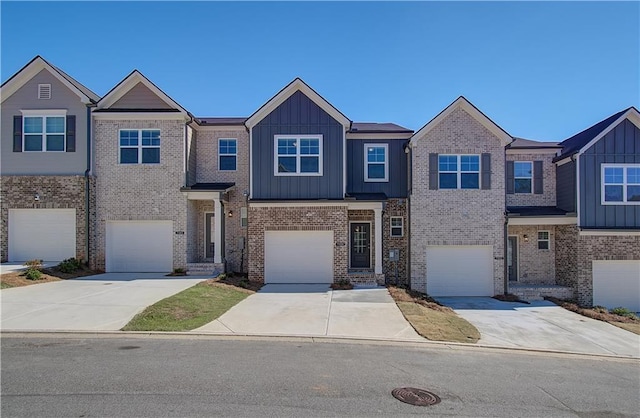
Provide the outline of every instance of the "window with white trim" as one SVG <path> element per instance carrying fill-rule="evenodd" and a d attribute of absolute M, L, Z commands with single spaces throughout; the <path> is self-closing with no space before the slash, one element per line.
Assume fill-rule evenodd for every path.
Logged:
<path fill-rule="evenodd" d="M 609 205 L 634 204 L 640 204 L 640 164 L 602 164 L 602 182 L 601 197 L 602 204 Z"/>
<path fill-rule="evenodd" d="M 221 138 L 218 145 L 219 161 L 219 170 L 224 171 L 235 171 L 237 166 L 237 140 L 228 138 Z"/>
<path fill-rule="evenodd" d="M 514 161 L 514 193 L 519 193 L 528 194 L 532 193 L 533 171 L 533 162 L 529 161 Z"/>
<path fill-rule="evenodd" d="M 248 226 L 248 216 L 247 207 L 241 207 L 240 210 L 241 215 L 240 217 L 241 223 L 241 227 L 243 227 L 243 228 Z"/>
<path fill-rule="evenodd" d="M 365 155 L 364 172 L 364 178 L 365 182 L 388 182 L 388 144 L 364 144 Z"/>
<path fill-rule="evenodd" d="M 550 249 L 550 236 L 549 231 L 538 231 L 537 235 L 538 249 L 546 250 Z"/>
<path fill-rule="evenodd" d="M 323 139 L 322 135 L 276 135 L 274 138 L 274 175 L 279 176 L 313 176 L 322 175 L 323 161 Z"/>
<path fill-rule="evenodd" d="M 119 131 L 119 142 L 120 164 L 160 164 L 160 130 L 156 129 L 124 129 Z"/>
<path fill-rule="evenodd" d="M 439 189 L 480 189 L 480 155 L 438 155 L 439 182 Z"/>
<path fill-rule="evenodd" d="M 397 217 L 393 216 L 391 217 L 390 218 L 390 233 L 391 237 L 403 237 L 403 217 Z"/>
<path fill-rule="evenodd" d="M 66 133 L 66 115 L 38 116 L 30 116 L 23 116 L 23 149 L 25 152 L 32 151 L 65 151 Z"/>

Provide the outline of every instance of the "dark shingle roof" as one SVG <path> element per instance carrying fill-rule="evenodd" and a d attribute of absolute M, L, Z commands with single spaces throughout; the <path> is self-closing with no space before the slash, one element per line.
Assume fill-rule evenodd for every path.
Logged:
<path fill-rule="evenodd" d="M 247 118 L 245 117 L 199 117 L 195 121 L 200 125 L 215 126 L 226 125 L 243 125 Z"/>
<path fill-rule="evenodd" d="M 175 113 L 180 112 L 180 110 L 171 108 L 167 109 L 168 108 L 160 108 L 156 109 L 152 108 L 104 108 L 102 109 L 98 109 L 93 112 L 98 113 L 116 113 L 120 112 L 127 113 L 147 113 L 145 112 L 154 113 Z"/>
<path fill-rule="evenodd" d="M 388 198 L 385 193 L 350 193 L 346 195 L 346 199 L 352 199 L 366 201 L 386 201 Z"/>
<path fill-rule="evenodd" d="M 565 216 L 568 212 L 562 209 L 558 208 L 554 206 L 537 206 L 515 207 L 507 207 L 508 215 L 513 216 L 513 215 L 518 216 Z"/>
<path fill-rule="evenodd" d="M 545 142 L 526 139 L 522 138 L 514 137 L 514 141 L 507 145 L 507 148 L 518 149 L 530 149 L 553 148 L 563 148 L 556 142 Z"/>
<path fill-rule="evenodd" d="M 393 123 L 385 123 L 363 122 L 353 122 L 351 128 L 350 132 L 353 133 L 413 133 L 413 131 Z"/>
<path fill-rule="evenodd" d="M 235 183 L 196 183 L 188 187 L 181 188 L 181 190 L 186 191 L 225 191 L 235 186 Z"/>

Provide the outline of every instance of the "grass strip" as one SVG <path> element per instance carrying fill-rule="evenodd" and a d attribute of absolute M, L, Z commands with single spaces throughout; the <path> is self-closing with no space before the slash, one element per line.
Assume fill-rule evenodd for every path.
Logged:
<path fill-rule="evenodd" d="M 480 338 L 480 334 L 476 328 L 464 319 L 452 312 L 434 310 L 414 302 L 397 302 L 398 307 L 406 318 L 420 335 L 430 340 L 435 341 L 457 342 L 464 343 L 476 343 Z"/>

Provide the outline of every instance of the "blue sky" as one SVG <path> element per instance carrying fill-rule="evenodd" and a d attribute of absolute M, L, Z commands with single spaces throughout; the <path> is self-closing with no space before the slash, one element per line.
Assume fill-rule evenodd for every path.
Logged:
<path fill-rule="evenodd" d="M 404 3 L 362 2 L 282 3 L 219 2 L 1 2 L 1 77 L 3 82 L 38 53 L 102 96 L 135 67 L 196 116 L 248 116 L 298 75 L 353 121 L 393 122 L 417 130 L 462 94 L 512 135 L 541 140 L 561 140 L 626 107 L 640 104 L 640 2 L 408 2 Z"/>

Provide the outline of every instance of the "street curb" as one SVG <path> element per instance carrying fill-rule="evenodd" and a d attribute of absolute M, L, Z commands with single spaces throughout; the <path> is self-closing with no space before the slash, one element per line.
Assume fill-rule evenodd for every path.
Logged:
<path fill-rule="evenodd" d="M 233 340 L 268 340 L 296 342 L 360 344 L 388 345 L 459 349 L 477 349 L 560 355 L 565 355 L 581 357 L 593 357 L 607 359 L 640 360 L 640 356 L 630 356 L 610 354 L 590 353 L 535 348 L 513 347 L 479 344 L 467 344 L 463 343 L 422 340 L 381 338 L 342 336 L 259 334 L 214 333 L 192 332 L 130 331 L 82 331 L 20 330 L 0 331 L 0 337 L 16 338 L 21 337 L 39 337 L 48 338 L 55 337 L 78 338 L 130 338 L 134 337 L 161 338 L 208 339 Z"/>

